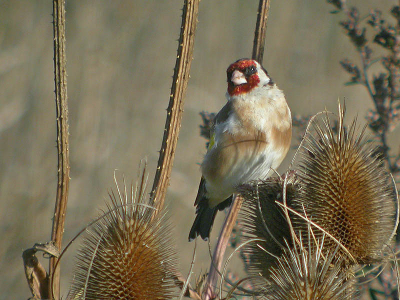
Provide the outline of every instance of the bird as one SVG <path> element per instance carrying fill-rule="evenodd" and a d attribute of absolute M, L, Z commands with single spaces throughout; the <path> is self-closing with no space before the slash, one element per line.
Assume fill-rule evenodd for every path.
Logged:
<path fill-rule="evenodd" d="M 196 216 L 189 234 L 189 241 L 193 240 L 200 235 L 202 239 L 207 241 L 217 212 L 230 206 L 236 189 L 239 185 L 256 180 L 266 180 L 282 162 L 290 147 L 292 132 L 292 122 L 291 113 L 283 92 L 277 86 L 260 63 L 255 60 L 244 58 L 236 61 L 227 68 L 227 81 L 228 85 L 226 94 L 227 102 L 216 115 L 210 130 L 210 140 L 208 149 L 201 164 L 202 175 L 195 203 L 196 209 Z"/>

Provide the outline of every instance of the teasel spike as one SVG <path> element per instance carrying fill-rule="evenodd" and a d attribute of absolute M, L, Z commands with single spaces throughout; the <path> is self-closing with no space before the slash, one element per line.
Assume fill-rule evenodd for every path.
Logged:
<path fill-rule="evenodd" d="M 89 228 L 76 257 L 75 273 L 68 299 L 113 299 L 117 300 L 134 299 L 171 299 L 179 294 L 175 284 L 177 259 L 171 236 L 171 225 L 164 211 L 153 215 L 154 209 L 147 204 L 144 196 L 146 187 L 146 166 L 145 166 L 135 189 L 132 187 L 128 193 L 124 179 L 124 188 L 121 190 L 115 178 L 117 193 L 110 191 L 109 195 L 111 203 L 107 205 L 108 209 L 103 216 Z"/>

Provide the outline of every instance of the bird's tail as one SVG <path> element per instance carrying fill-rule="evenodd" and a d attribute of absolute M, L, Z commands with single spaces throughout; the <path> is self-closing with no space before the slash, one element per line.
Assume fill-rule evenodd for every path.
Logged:
<path fill-rule="evenodd" d="M 209 201 L 205 201 L 198 204 L 196 213 L 196 217 L 189 234 L 189 241 L 193 241 L 199 234 L 203 240 L 208 240 L 213 223 L 217 212 L 217 207 L 210 208 L 207 202 Z"/>
<path fill-rule="evenodd" d="M 211 229 L 212 228 L 217 211 L 220 211 L 230 206 L 233 200 L 232 195 L 226 199 L 213 208 L 209 207 L 208 200 L 205 196 L 201 201 L 198 201 L 197 206 L 196 213 L 196 217 L 189 234 L 189 242 L 196 238 L 199 234 L 203 240 L 207 241 L 209 237 Z"/>

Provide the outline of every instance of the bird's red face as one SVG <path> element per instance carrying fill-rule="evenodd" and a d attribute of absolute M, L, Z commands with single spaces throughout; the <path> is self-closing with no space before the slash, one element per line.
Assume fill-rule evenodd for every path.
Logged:
<path fill-rule="evenodd" d="M 228 92 L 229 96 L 239 95 L 247 93 L 257 86 L 260 82 L 260 79 L 258 75 L 257 63 L 253 60 L 247 59 L 242 59 L 235 62 L 229 66 L 227 70 Z"/>

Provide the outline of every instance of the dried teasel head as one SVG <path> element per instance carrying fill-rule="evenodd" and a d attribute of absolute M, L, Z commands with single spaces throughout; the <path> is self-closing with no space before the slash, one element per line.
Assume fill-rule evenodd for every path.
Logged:
<path fill-rule="evenodd" d="M 249 258 L 245 263 L 247 271 L 253 280 L 253 284 L 257 287 L 258 283 L 257 277 L 262 277 L 260 284 L 264 286 L 264 279 L 270 277 L 270 267 L 276 263 L 276 258 L 282 256 L 286 243 L 292 241 L 290 229 L 282 208 L 277 205 L 276 200 L 283 204 L 283 199 L 284 181 L 278 177 L 270 177 L 266 181 L 254 182 L 250 184 L 241 185 L 237 190 L 244 198 L 241 211 L 238 218 L 244 240 L 255 240 L 244 247 L 242 251 L 243 257 Z M 295 176 L 291 176 L 286 186 L 286 192 L 285 199 L 288 206 L 297 194 L 298 184 Z"/>
<path fill-rule="evenodd" d="M 154 214 L 154 209 L 145 204 L 143 200 L 144 191 L 140 188 L 138 200 L 131 189 L 129 197 L 126 190 L 121 193 L 117 185 L 118 194 L 110 193 L 111 204 L 102 217 L 89 228 L 77 256 L 77 264 L 69 299 L 170 299 L 175 296 L 174 282 L 176 267 L 176 255 L 173 249 L 170 231 L 170 225 L 163 212 Z"/>
<path fill-rule="evenodd" d="M 305 300 L 312 299 L 329 300 L 351 299 L 355 292 L 353 270 L 348 268 L 343 271 L 344 258 L 338 254 L 340 246 L 325 248 L 327 239 L 324 234 L 317 239 L 310 223 L 304 222 L 307 228 L 304 234 L 290 221 L 293 216 L 289 209 L 286 215 L 284 207 L 291 209 L 292 204 L 298 196 L 302 188 L 297 176 L 293 173 L 286 175 L 286 180 L 279 178 L 270 178 L 264 181 L 241 186 L 240 190 L 245 199 L 239 219 L 242 224 L 243 233 L 249 244 L 245 246 L 243 252 L 244 256 L 249 258 L 247 270 L 254 287 L 254 292 L 263 299 L 274 300 Z"/>
<path fill-rule="evenodd" d="M 339 120 L 335 132 L 332 128 L 328 114 L 324 115 L 321 121 L 312 122 L 312 133 L 306 136 L 301 152 L 302 158 L 297 167 L 297 174 L 301 187 L 298 194 L 291 204 L 292 209 L 304 216 L 295 215 L 292 220 L 294 227 L 303 232 L 307 232 L 308 222 L 303 218 L 308 218 L 323 230 L 313 229 L 318 239 L 325 232 L 332 237 L 326 239 L 324 249 L 336 249 L 338 242 L 343 246 L 338 252 L 347 258 L 347 264 L 367 264 L 377 262 L 383 258 L 382 251 L 392 238 L 395 225 L 395 204 L 397 199 L 394 186 L 390 176 L 386 171 L 382 160 L 375 155 L 376 145 L 364 138 L 364 129 L 357 134 L 356 120 L 346 129 L 343 123 L 344 113 L 339 104 Z"/>
<path fill-rule="evenodd" d="M 267 300 L 345 300 L 352 299 L 355 293 L 354 284 L 355 282 L 354 277 L 349 275 L 349 272 L 342 272 L 342 263 L 343 257 L 338 256 L 339 244 L 335 249 L 329 248 L 325 251 L 325 236 L 322 236 L 320 240 L 314 240 L 312 237 L 311 227 L 309 227 L 307 241 L 303 244 L 302 238 L 297 242 L 293 241 L 292 245 L 287 244 L 281 256 L 277 261 L 276 265 L 271 268 L 270 278 L 261 293 Z"/>

